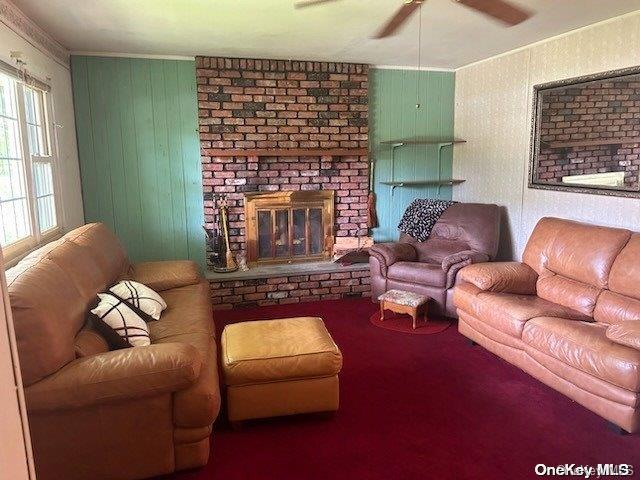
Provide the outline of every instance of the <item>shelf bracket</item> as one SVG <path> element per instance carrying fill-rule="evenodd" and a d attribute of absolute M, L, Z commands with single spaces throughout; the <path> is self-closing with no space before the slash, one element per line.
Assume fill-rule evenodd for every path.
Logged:
<path fill-rule="evenodd" d="M 395 190 L 398 187 L 404 187 L 404 183 L 396 183 L 398 184 L 391 185 L 391 195 L 393 198 Z"/>
<path fill-rule="evenodd" d="M 443 142 L 445 143 L 441 143 L 437 144 L 438 150 L 438 181 L 442 181 L 442 149 L 447 146 L 452 146 L 454 142 Z M 442 184 L 437 185 L 437 195 L 439 199 L 441 191 Z"/>
<path fill-rule="evenodd" d="M 404 145 L 404 142 L 400 142 L 396 143 L 391 144 L 391 181 L 394 181 L 395 177 L 395 153 L 396 149 Z"/>

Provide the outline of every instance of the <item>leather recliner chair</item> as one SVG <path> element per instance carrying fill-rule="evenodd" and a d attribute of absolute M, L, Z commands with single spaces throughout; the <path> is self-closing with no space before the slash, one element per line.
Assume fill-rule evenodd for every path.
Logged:
<path fill-rule="evenodd" d="M 420 242 L 408 235 L 402 233 L 398 242 L 376 244 L 370 248 L 370 267 L 372 286 L 372 300 L 376 301 L 379 295 L 391 289 L 399 289 L 424 295 L 433 299 L 431 310 L 435 313 L 455 317 L 456 313 L 452 300 L 452 295 L 457 273 L 462 267 L 479 262 L 487 262 L 493 260 L 497 253 L 499 241 L 501 216 L 499 206 L 490 204 L 455 203 L 443 213 L 433 228 L 430 236 L 425 242 Z"/>
<path fill-rule="evenodd" d="M 554 218 L 543 218 L 537 224 L 524 250 L 522 262 L 500 262 L 467 266 L 458 273 L 459 283 L 455 288 L 454 301 L 458 309 L 460 333 L 625 430 L 632 433 L 640 429 L 640 270 L 640 234 L 623 229 L 601 227 Z"/>
<path fill-rule="evenodd" d="M 88 224 L 37 250 L 6 272 L 38 480 L 73 480 L 140 479 L 204 465 L 208 461 L 211 429 L 220 407 L 216 346 L 209 287 L 194 263 L 189 261 L 150 262 L 130 264 L 117 238 L 103 224 Z M 111 351 L 104 340 L 86 326 L 87 312 L 96 295 L 121 278 L 136 280 L 159 292 L 168 305 L 160 320 L 149 323 L 152 345 Z"/>

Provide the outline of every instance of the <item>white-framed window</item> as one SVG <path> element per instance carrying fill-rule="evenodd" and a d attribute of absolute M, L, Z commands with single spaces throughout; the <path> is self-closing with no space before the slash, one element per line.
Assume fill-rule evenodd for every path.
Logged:
<path fill-rule="evenodd" d="M 59 233 L 56 191 L 56 164 L 51 141 L 50 101 L 48 92 L 25 84 L 12 76 L 0 72 L 0 243 L 6 260 L 15 259 L 41 243 L 47 241 Z"/>

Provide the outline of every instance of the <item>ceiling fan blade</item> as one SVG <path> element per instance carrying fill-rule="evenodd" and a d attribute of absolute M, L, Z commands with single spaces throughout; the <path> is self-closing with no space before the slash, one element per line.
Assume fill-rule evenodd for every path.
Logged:
<path fill-rule="evenodd" d="M 516 25 L 530 18 L 532 14 L 531 12 L 516 6 L 504 0 L 453 0 L 459 3 L 499 20 L 511 26 Z"/>
<path fill-rule="evenodd" d="M 304 8 L 333 2 L 338 0 L 308 0 L 306 1 L 296 2 L 294 5 L 296 9 Z"/>
<path fill-rule="evenodd" d="M 423 0 L 412 0 L 404 3 L 396 13 L 373 38 L 382 38 L 387 37 L 395 33 L 412 14 L 419 8 Z"/>

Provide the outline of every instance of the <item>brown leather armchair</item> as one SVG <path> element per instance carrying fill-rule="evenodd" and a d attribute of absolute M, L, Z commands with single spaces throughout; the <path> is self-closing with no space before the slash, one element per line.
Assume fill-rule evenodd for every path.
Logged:
<path fill-rule="evenodd" d="M 555 218 L 543 218 L 536 226 L 523 253 L 522 262 L 501 262 L 472 265 L 461 269 L 453 298 L 459 314 L 458 326 L 460 333 L 628 432 L 640 431 L 640 273 L 640 234 L 623 229 L 601 227 Z"/>
<path fill-rule="evenodd" d="M 455 203 L 446 210 L 435 225 L 429 238 L 424 243 L 402 233 L 398 242 L 377 244 L 370 249 L 370 267 L 372 282 L 372 300 L 376 301 L 379 295 L 390 289 L 398 289 L 410 291 L 431 297 L 434 301 L 432 305 L 434 312 L 456 318 L 456 312 L 452 302 L 452 288 L 455 284 L 457 272 L 462 268 L 473 263 L 486 262 L 494 259 L 498 248 L 500 228 L 500 210 L 497 205 L 489 204 Z"/>
<path fill-rule="evenodd" d="M 208 461 L 211 429 L 220 407 L 216 346 L 208 282 L 202 278 L 196 265 L 188 261 L 146 262 L 131 265 L 117 239 L 103 224 L 88 224 L 32 253 L 7 272 L 8 289 L 13 316 L 38 480 L 139 479 L 204 465 Z M 120 278 L 128 278 L 142 282 L 159 291 L 168 306 L 160 320 L 149 323 L 152 345 L 111 351 L 104 340 L 85 325 L 87 311 L 95 296 Z"/>

